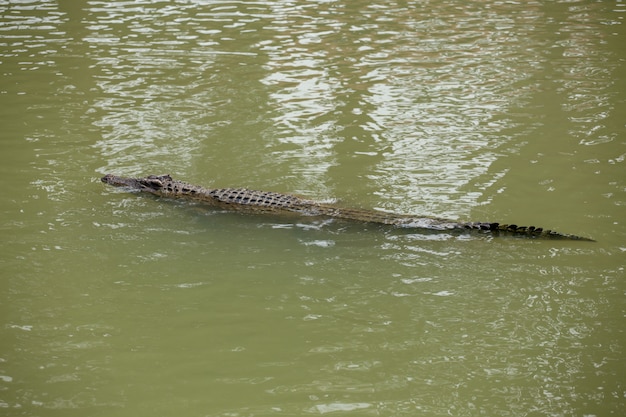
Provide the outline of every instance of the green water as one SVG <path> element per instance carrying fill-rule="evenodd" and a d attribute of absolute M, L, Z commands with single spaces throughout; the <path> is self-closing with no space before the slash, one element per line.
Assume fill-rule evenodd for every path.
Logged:
<path fill-rule="evenodd" d="M 620 1 L 531 1 L 525 2 L 355 1 L 0 1 L 0 170 L 3 190 L 0 205 L 0 416 L 291 416 L 308 415 L 405 416 L 619 416 L 626 410 L 625 317 L 626 96 L 625 3 Z M 98 179 L 107 172 L 127 176 L 168 173 L 176 178 L 207 186 L 237 186 L 293 193 L 350 206 L 459 219 L 526 224 L 592 237 L 598 242 L 550 241 L 386 229 L 370 225 L 214 212 L 185 202 L 160 200 L 105 186 Z"/>

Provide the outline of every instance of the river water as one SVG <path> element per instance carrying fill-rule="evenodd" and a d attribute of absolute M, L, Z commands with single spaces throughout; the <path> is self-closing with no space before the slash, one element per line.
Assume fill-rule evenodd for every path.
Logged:
<path fill-rule="evenodd" d="M 626 190 L 626 3 L 622 1 L 325 1 L 141 1 L 0 0 L 0 97 L 2 198 L 0 202 L 0 414 L 10 416 L 292 416 L 304 415 L 409 416 L 619 416 L 626 410 L 625 314 Z M 462 219 L 535 225 L 594 238 L 597 242 L 563 241 L 403 231 L 369 225 L 217 212 L 187 202 L 158 200 L 102 185 L 98 178 L 107 173 L 129 176 L 167 173 L 191 183 L 217 187 L 235 186 L 294 193 L 347 206 Z"/>

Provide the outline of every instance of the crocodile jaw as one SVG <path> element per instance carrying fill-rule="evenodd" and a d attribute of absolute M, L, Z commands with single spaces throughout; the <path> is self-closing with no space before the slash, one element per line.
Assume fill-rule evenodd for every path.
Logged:
<path fill-rule="evenodd" d="M 108 174 L 101 178 L 101 182 L 114 186 L 123 187 L 127 187 L 141 191 L 157 193 L 163 188 L 163 181 L 170 181 L 173 179 L 168 175 L 157 176 L 153 175 L 142 178 L 130 178 L 117 176 L 110 174 Z"/>

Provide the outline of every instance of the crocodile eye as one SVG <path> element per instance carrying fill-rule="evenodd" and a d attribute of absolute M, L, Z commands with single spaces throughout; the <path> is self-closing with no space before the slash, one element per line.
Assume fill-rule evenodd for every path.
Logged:
<path fill-rule="evenodd" d="M 159 187 L 159 188 L 163 186 L 163 184 L 161 180 L 155 177 L 155 178 L 148 177 L 144 182 L 143 180 L 144 185 L 152 187 Z"/>

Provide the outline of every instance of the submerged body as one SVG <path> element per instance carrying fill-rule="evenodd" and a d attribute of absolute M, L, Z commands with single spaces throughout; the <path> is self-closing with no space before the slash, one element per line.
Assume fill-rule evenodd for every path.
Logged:
<path fill-rule="evenodd" d="M 318 216 L 389 225 L 397 227 L 436 230 L 462 230 L 473 229 L 495 234 L 503 233 L 533 237 L 541 237 L 593 241 L 591 239 L 530 226 L 519 226 L 512 224 L 501 224 L 493 222 L 459 222 L 447 219 L 432 217 L 420 217 L 360 209 L 344 208 L 322 203 L 292 195 L 273 192 L 258 191 L 241 188 L 207 188 L 172 179 L 169 175 L 156 176 L 152 175 L 141 178 L 128 178 L 108 174 L 100 180 L 105 183 L 115 186 L 122 186 L 163 197 L 174 198 L 184 198 L 203 202 L 217 208 L 255 213 L 293 213 L 305 216 Z"/>

